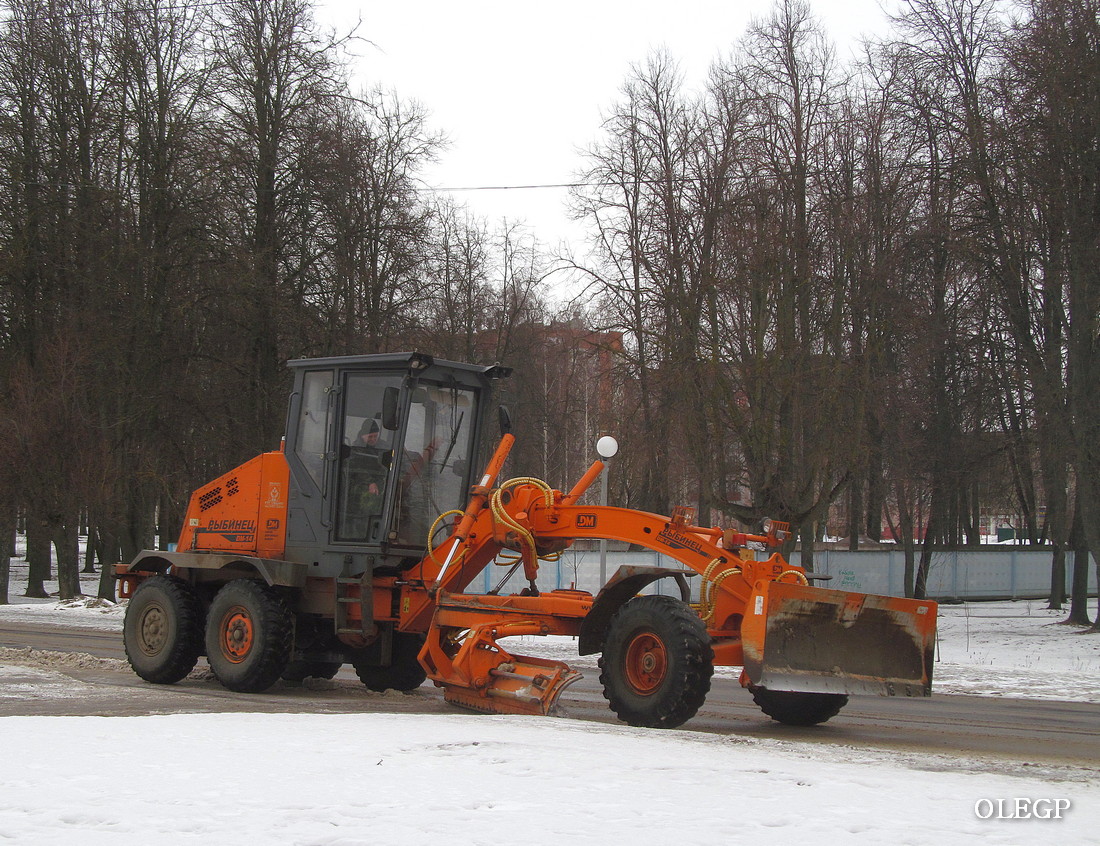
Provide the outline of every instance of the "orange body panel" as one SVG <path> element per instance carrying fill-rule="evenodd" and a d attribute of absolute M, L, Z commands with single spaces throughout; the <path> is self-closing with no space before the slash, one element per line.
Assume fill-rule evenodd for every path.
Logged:
<path fill-rule="evenodd" d="M 177 547 L 180 551 L 201 550 L 229 551 L 272 559 L 282 559 L 285 547 L 289 469 L 282 452 L 270 452 L 256 457 L 194 492 L 187 510 Z"/>

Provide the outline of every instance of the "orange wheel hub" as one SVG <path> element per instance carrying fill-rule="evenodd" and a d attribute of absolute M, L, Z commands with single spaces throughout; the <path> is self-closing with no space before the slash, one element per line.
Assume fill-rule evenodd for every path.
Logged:
<path fill-rule="evenodd" d="M 220 644 L 223 655 L 229 661 L 236 664 L 242 663 L 248 656 L 254 646 L 254 625 L 248 610 L 241 606 L 234 606 L 228 610 L 222 618 Z"/>
<path fill-rule="evenodd" d="M 639 695 L 651 695 L 660 687 L 666 675 L 668 667 L 667 651 L 662 640 L 653 633 L 643 632 L 635 636 L 630 642 L 625 653 L 625 670 L 626 678 L 632 689 Z"/>

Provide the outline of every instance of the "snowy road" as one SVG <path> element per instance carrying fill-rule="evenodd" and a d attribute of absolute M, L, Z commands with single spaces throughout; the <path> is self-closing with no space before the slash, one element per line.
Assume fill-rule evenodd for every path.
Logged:
<path fill-rule="evenodd" d="M 914 700 L 854 696 L 841 714 L 826 725 L 804 729 L 778 725 L 765 718 L 727 670 L 715 677 L 705 706 L 684 730 L 731 736 L 793 740 L 824 745 L 991 756 L 1015 762 L 1041 762 L 1082 766 L 1100 759 L 1100 708 L 1091 703 L 950 695 Z M 262 695 L 236 694 L 201 676 L 167 688 L 143 683 L 124 665 L 119 632 L 36 623 L 0 622 L 0 657 L 14 658 L 13 646 L 104 656 L 102 661 L 59 659 L 56 665 L 0 670 L 0 716 L 39 714 L 91 716 L 229 712 L 313 713 L 456 713 L 429 683 L 412 696 L 373 694 L 363 688 L 347 667 L 334 683 L 307 689 L 282 684 Z M 601 694 L 594 658 L 569 658 L 586 676 L 565 692 L 558 710 L 563 716 L 598 723 L 616 723 Z M 525 651 L 562 652 L 571 644 L 540 638 L 525 639 Z M 15 694 L 38 684 L 33 702 Z M 35 673 L 53 672 L 53 684 Z"/>

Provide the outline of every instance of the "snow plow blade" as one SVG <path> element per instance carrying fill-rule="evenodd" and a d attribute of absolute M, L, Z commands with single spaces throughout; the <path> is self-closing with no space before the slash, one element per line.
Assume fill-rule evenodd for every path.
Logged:
<path fill-rule="evenodd" d="M 483 686 L 466 687 L 448 683 L 443 683 L 445 700 L 459 706 L 490 713 L 537 715 L 551 715 L 561 694 L 568 686 L 582 677 L 581 673 L 574 671 L 562 662 L 523 656 L 510 656 L 508 660 L 489 671 L 489 679 L 479 679 L 474 683 L 485 682 Z"/>
<path fill-rule="evenodd" d="M 473 627 L 463 632 L 451 626 L 432 625 L 419 655 L 419 661 L 434 685 L 443 688 L 445 700 L 453 704 L 488 713 L 539 715 L 551 715 L 562 691 L 583 676 L 560 661 L 511 654 L 497 642 L 497 638 L 544 633 L 542 624 L 529 620 L 507 622 L 491 622 Z M 464 608 L 451 597 L 451 604 L 443 607 L 444 611 Z"/>
<path fill-rule="evenodd" d="M 937 607 L 934 602 L 838 591 L 784 582 L 757 582 L 741 626 L 744 663 L 742 683 L 777 691 L 914 696 L 930 696 Z"/>

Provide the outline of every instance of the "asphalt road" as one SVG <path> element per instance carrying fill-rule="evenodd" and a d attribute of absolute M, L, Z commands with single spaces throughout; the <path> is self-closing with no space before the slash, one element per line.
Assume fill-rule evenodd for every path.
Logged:
<path fill-rule="evenodd" d="M 824 725 L 808 728 L 781 726 L 765 717 L 733 679 L 715 678 L 705 706 L 683 729 L 744 738 L 766 738 L 895 751 L 900 754 L 922 752 L 1040 764 L 1095 767 L 1100 758 L 1100 704 L 991 697 L 935 695 L 928 700 L 854 696 L 840 714 Z M 211 678 L 189 678 L 174 686 L 145 684 L 126 668 L 53 666 L 72 681 L 62 685 L 35 685 L 35 699 L 16 692 L 27 679 L 9 670 L 0 681 L 0 716 L 21 714 L 120 715 L 213 712 L 276 712 L 355 713 L 361 712 L 460 713 L 429 683 L 411 695 L 368 692 L 346 667 L 333 682 L 304 687 L 280 683 L 264 694 L 239 694 L 227 691 Z M 0 623 L 0 646 L 81 653 L 103 658 L 125 660 L 120 633 L 55 626 Z M 568 688 L 560 700 L 559 713 L 570 718 L 605 723 L 617 722 L 602 697 L 595 671 L 585 670 L 585 678 Z"/>

